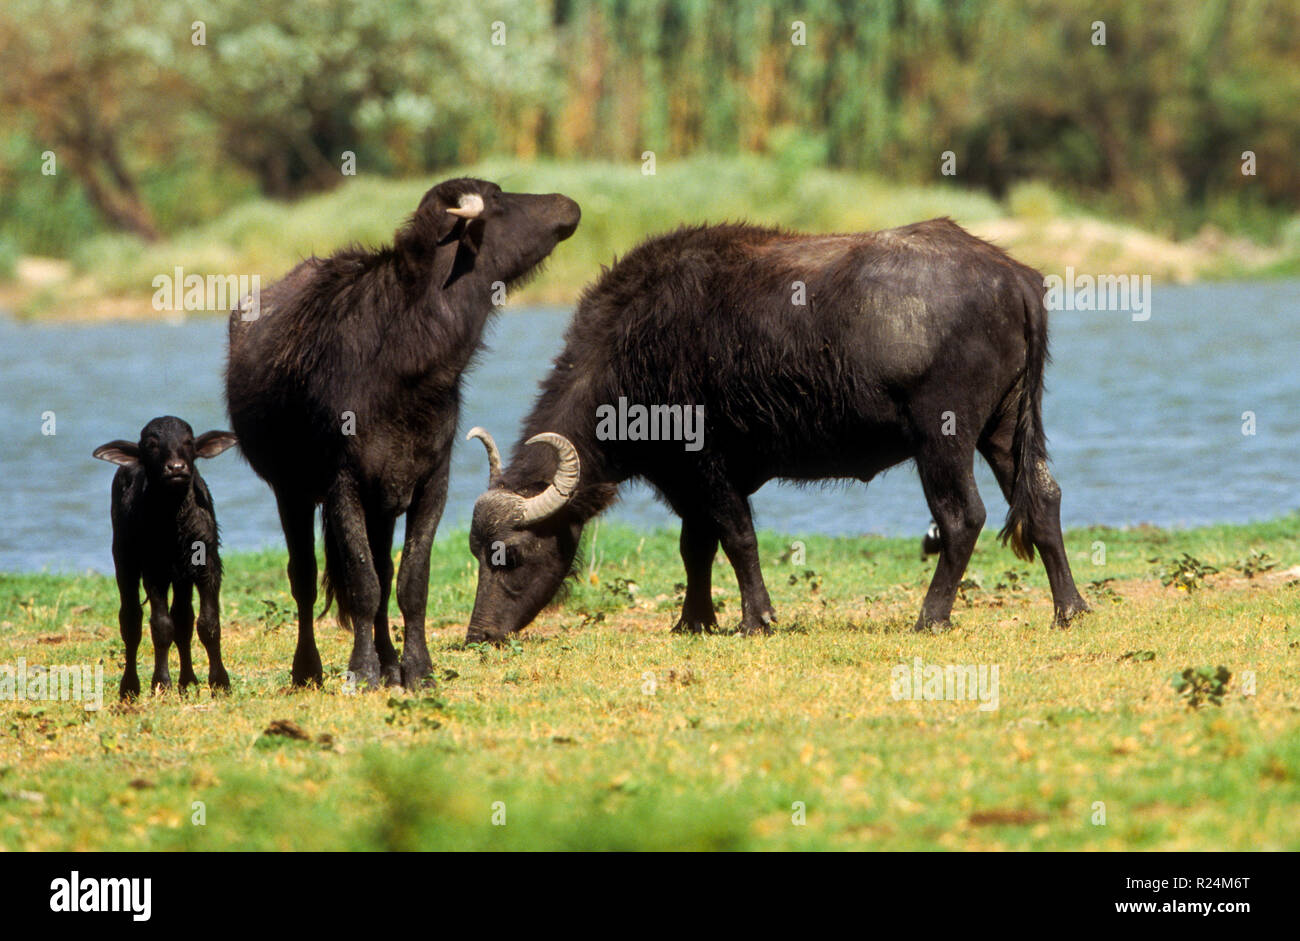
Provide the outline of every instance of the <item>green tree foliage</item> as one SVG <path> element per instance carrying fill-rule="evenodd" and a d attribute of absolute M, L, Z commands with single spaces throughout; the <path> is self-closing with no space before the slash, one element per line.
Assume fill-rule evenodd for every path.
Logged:
<path fill-rule="evenodd" d="M 1271 237 L 1300 200 L 1294 155 L 1300 143 L 1300 7 L 1291 0 L 1155 0 L 1141 5 L 1111 0 L 802 0 L 731 4 L 704 0 L 556 0 L 531 5 L 498 0 L 210 0 L 200 5 L 172 0 L 8 0 L 0 10 L 0 113 L 14 137 L 0 150 L 0 173 L 9 184 L 47 147 L 66 154 L 86 201 L 110 225 L 147 237 L 252 184 L 269 196 L 288 197 L 337 184 L 345 151 L 355 154 L 359 173 L 420 174 L 490 156 L 638 159 L 649 149 L 662 162 L 697 153 L 761 152 L 774 157 L 789 176 L 815 165 L 861 170 L 909 181 L 939 180 L 942 153 L 954 152 L 958 181 L 1003 196 L 1020 180 L 1039 179 L 1079 200 L 1181 234 L 1211 220 Z M 40 196 L 49 205 L 77 202 L 63 185 Z M 149 173 L 185 173 L 186 186 L 165 187 Z M 1255 175 L 1241 173 L 1246 151 L 1254 154 Z"/>
<path fill-rule="evenodd" d="M 298 0 L 268 5 L 260 0 L 224 0 L 204 8 L 207 45 L 186 53 L 180 66 L 193 86 L 198 107 L 217 118 L 224 150 L 255 173 L 267 195 L 284 196 L 337 184 L 344 152 L 355 153 L 359 166 L 372 172 L 411 173 L 493 151 L 515 149 L 514 123 L 538 100 L 554 50 L 541 8 L 492 0 L 472 4 L 434 0 Z M 496 38 L 503 44 L 493 45 L 493 23 L 504 24 Z"/>

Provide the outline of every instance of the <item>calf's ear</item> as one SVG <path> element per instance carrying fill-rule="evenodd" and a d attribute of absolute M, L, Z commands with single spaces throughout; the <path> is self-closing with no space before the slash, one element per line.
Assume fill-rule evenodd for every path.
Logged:
<path fill-rule="evenodd" d="M 138 444 L 120 439 L 105 444 L 94 450 L 92 457 L 123 466 L 135 465 L 139 462 L 140 454 Z"/>
<path fill-rule="evenodd" d="M 215 430 L 206 432 L 198 437 L 195 442 L 195 452 L 198 457 L 209 458 L 217 456 L 238 442 L 233 432 Z"/>

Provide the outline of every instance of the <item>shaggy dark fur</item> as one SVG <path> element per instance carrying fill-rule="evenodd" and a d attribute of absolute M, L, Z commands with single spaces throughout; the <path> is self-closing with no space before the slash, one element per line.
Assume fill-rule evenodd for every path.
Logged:
<path fill-rule="evenodd" d="M 971 472 L 977 449 L 991 465 L 1011 506 L 1002 535 L 1024 559 L 1040 550 L 1049 576 L 1059 623 L 1086 609 L 1069 571 L 1059 525 L 1059 489 L 1049 473 L 1040 411 L 1048 332 L 1041 275 L 944 218 L 877 233 L 817 237 L 737 224 L 690 228 L 649 240 L 627 255 L 587 290 L 507 468 L 476 507 L 470 547 L 480 560 L 478 593 L 468 632 L 469 640 L 498 639 L 526 625 L 548 601 L 568 571 L 585 521 L 610 504 L 621 481 L 636 477 L 649 481 L 682 518 L 681 550 L 689 581 L 677 630 L 708 631 L 716 624 L 710 592 L 710 568 L 720 543 L 736 571 L 742 596 L 741 631 L 764 632 L 775 616 L 761 574 L 748 497 L 771 478 L 807 481 L 849 477 L 865 481 L 901 461 L 915 460 L 940 536 L 938 565 L 916 628 L 947 625 L 955 593 L 986 515 Z M 598 440 L 596 410 L 621 398 L 646 405 L 704 405 L 703 449 L 689 452 L 680 441 Z M 570 502 L 548 519 L 525 527 L 510 518 L 509 492 L 529 496 L 546 487 L 557 465 L 554 448 L 521 444 L 539 432 L 558 432 L 575 445 L 581 459 L 581 480 Z M 494 546 L 505 564 L 489 564 Z"/>
<path fill-rule="evenodd" d="M 390 246 L 374 252 L 353 248 L 324 259 L 310 258 L 262 293 L 259 309 L 232 311 L 227 382 L 228 408 L 245 457 L 275 492 L 289 553 L 288 575 L 298 609 L 298 643 L 291 672 L 294 684 L 321 684 L 322 669 L 312 627 L 317 578 L 313 528 L 315 506 L 323 505 L 327 603 L 331 594 L 355 637 L 349 668 L 359 683 L 418 683 L 431 670 L 424 630 L 431 543 L 446 500 L 449 461 L 458 418 L 461 374 L 480 347 L 483 326 L 507 287 L 530 274 L 579 223 L 578 205 L 562 195 L 507 194 L 491 182 L 458 178 L 432 188 Z M 397 581 L 397 600 L 404 619 L 404 647 L 400 663 L 388 631 L 387 614 L 393 571 L 391 551 L 396 517 L 406 513 L 405 541 Z M 471 220 L 452 213 L 480 200 L 483 211 Z"/>
<path fill-rule="evenodd" d="M 126 667 L 119 691 L 122 699 L 140 695 L 136 657 L 142 630 L 141 581 L 150 605 L 150 623 L 155 659 L 152 687 L 169 687 L 168 651 L 174 638 L 180 657 L 180 686 L 183 691 L 198 682 L 191 663 L 191 640 L 195 622 L 192 598 L 194 587 L 198 589 L 200 608 L 197 624 L 199 637 L 209 657 L 209 686 L 214 690 L 229 691 L 229 679 L 220 654 L 219 596 L 222 572 L 218 549 L 218 531 L 213 498 L 194 464 L 196 457 L 214 458 L 236 442 L 232 433 L 212 430 L 195 439 L 191 426 L 179 418 L 167 416 L 153 419 L 142 429 L 138 443 L 118 439 L 96 449 L 92 456 L 119 465 L 112 484 L 113 555 L 120 598 L 119 624 L 126 651 Z M 172 593 L 170 611 L 167 600 L 169 587 Z"/>

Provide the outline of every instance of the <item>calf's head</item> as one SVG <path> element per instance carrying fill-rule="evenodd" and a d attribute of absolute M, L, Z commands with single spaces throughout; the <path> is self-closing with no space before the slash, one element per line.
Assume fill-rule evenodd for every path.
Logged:
<path fill-rule="evenodd" d="M 552 432 L 532 437 L 525 444 L 544 444 L 554 449 L 557 466 L 548 484 L 528 497 L 506 487 L 503 482 L 499 453 L 490 435 L 481 428 L 473 428 L 468 437 L 482 439 L 489 455 L 489 489 L 476 500 L 469 539 L 470 549 L 480 564 L 475 604 L 467 632 L 467 642 L 498 641 L 527 625 L 556 594 L 575 559 L 583 522 L 565 510 L 578 485 L 581 464 L 575 447 L 565 438 Z"/>
<path fill-rule="evenodd" d="M 444 288 L 471 272 L 487 285 L 497 281 L 510 285 L 531 273 L 560 242 L 568 238 L 577 228 L 581 215 L 578 204 L 562 194 L 505 193 L 498 184 L 469 177 L 442 182 L 427 192 L 409 222 L 396 234 L 397 249 L 417 257 L 434 256 L 434 266 Z"/>
<path fill-rule="evenodd" d="M 227 431 L 209 431 L 195 438 L 191 426 L 186 422 L 172 415 L 152 419 L 142 430 L 138 444 L 119 439 L 100 446 L 92 454 L 96 458 L 124 466 L 140 465 L 144 468 L 149 484 L 173 492 L 185 492 L 191 485 L 195 472 L 194 459 L 215 457 L 237 442 L 234 434 Z"/>

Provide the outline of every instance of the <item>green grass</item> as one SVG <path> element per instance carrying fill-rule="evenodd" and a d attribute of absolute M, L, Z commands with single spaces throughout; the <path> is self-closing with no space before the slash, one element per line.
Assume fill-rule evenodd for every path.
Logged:
<path fill-rule="evenodd" d="M 1267 523 L 1181 531 L 1088 529 L 1066 535 L 1075 575 L 1095 611 L 1068 630 L 1050 629 L 1051 608 L 1041 565 L 1020 563 L 987 532 L 978 546 L 949 634 L 920 636 L 909 632 L 934 564 L 919 560 L 917 539 L 803 537 L 803 564 L 790 559 L 791 540 L 769 532 L 759 536 L 766 577 L 781 619 L 772 637 L 670 635 L 683 579 L 674 535 L 600 526 L 572 591 L 513 642 L 497 649 L 462 644 L 476 577 L 461 533 L 446 534 L 436 545 L 429 607 L 437 682 L 424 691 L 342 692 L 350 639 L 330 621 L 318 625 L 328 682 L 322 692 L 287 689 L 295 633 L 280 552 L 230 556 L 223 596 L 224 645 L 235 688 L 228 698 L 170 693 L 120 707 L 113 700 L 122 658 L 111 578 L 39 574 L 0 576 L 0 663 L 104 663 L 105 709 L 87 712 L 78 703 L 0 703 L 0 849 L 851 849 L 1299 849 L 1300 838 L 1300 578 L 1300 516 Z M 998 665 L 998 709 L 983 712 L 972 702 L 894 700 L 890 671 L 918 657 L 928 664 Z M 1186 668 L 1221 665 L 1233 672 L 1223 704 L 1191 708 L 1170 681 Z M 721 560 L 714 575 L 722 627 L 735 626 L 739 605 L 734 576 Z M 296 722 L 309 740 L 263 734 L 276 719 Z M 1176 569 L 1191 590 L 1161 584 Z"/>

